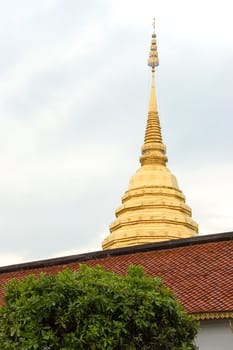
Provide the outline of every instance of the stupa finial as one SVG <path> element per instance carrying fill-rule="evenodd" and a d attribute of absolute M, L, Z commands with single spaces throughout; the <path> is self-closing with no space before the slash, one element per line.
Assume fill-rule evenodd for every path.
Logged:
<path fill-rule="evenodd" d="M 140 161 L 142 165 L 147 164 L 166 164 L 167 158 L 165 155 L 166 151 L 165 146 L 162 142 L 162 138 L 157 104 L 155 88 L 155 67 L 159 66 L 159 61 L 158 57 L 156 37 L 155 30 L 155 19 L 153 19 L 153 31 L 151 41 L 150 51 L 148 61 L 148 66 L 152 68 L 152 79 L 150 99 L 148 117 L 147 124 L 144 141 L 144 144 L 142 148 L 142 155 Z"/>
<path fill-rule="evenodd" d="M 157 48 L 156 38 L 155 29 L 155 17 L 153 20 L 152 27 L 153 25 L 153 30 L 151 42 L 151 46 L 149 56 L 148 62 L 148 66 L 152 67 L 152 72 L 156 71 L 155 70 L 155 67 L 159 65 L 158 55 Z"/>

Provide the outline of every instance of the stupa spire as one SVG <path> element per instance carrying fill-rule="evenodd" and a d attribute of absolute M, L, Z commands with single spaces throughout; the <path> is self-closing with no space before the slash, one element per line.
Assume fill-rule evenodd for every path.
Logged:
<path fill-rule="evenodd" d="M 157 108 L 157 104 L 155 90 L 155 66 L 156 68 L 159 64 L 159 61 L 158 56 L 156 39 L 155 28 L 155 17 L 153 20 L 153 32 L 151 41 L 151 45 L 148 62 L 148 67 L 149 65 L 152 69 L 152 77 L 151 92 L 150 99 L 149 112 L 158 112 Z"/>
<path fill-rule="evenodd" d="M 151 90 L 149 108 L 148 117 L 145 135 L 144 140 L 144 144 L 142 147 L 142 155 L 140 161 L 142 165 L 147 164 L 166 164 L 167 160 L 165 155 L 166 151 L 166 148 L 162 141 L 161 129 L 160 124 L 157 104 L 155 86 L 155 68 L 159 65 L 159 61 L 158 57 L 156 37 L 155 30 L 155 18 L 153 21 L 153 31 L 149 56 L 148 63 L 152 70 Z"/>
<path fill-rule="evenodd" d="M 155 21 L 153 21 L 153 30 L 148 64 L 152 70 L 152 76 L 151 91 L 147 123 L 142 151 L 140 159 L 141 166 L 131 178 L 129 184 L 128 189 L 122 198 L 122 205 L 115 211 L 116 218 L 110 226 L 110 233 L 104 240 L 102 245 L 104 249 L 115 248 L 155 242 L 190 237 L 195 236 L 198 232 L 198 227 L 191 217 L 191 210 L 185 202 L 185 198 L 182 192 L 179 188 L 175 177 L 166 166 L 167 161 L 165 144 L 163 144 L 157 105 L 155 87 L 155 69 L 159 65 L 155 29 Z"/>

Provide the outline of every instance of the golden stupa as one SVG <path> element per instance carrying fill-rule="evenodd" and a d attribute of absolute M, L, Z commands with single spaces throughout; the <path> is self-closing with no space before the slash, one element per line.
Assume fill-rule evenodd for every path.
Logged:
<path fill-rule="evenodd" d="M 116 219 L 110 226 L 110 233 L 104 240 L 102 244 L 103 249 L 109 249 L 175 239 L 185 238 L 194 236 L 198 234 L 198 227 L 191 217 L 191 209 L 185 202 L 185 198 L 182 192 L 179 188 L 175 177 L 166 166 L 167 161 L 166 152 L 166 148 L 162 141 L 161 131 L 157 106 L 155 90 L 155 69 L 159 64 L 157 49 L 155 29 L 152 35 L 150 54 L 148 60 L 148 64 L 152 69 L 152 83 L 148 117 L 142 153 L 140 160 L 141 166 L 131 178 L 129 184 L 128 189 L 122 198 L 122 205 L 115 211 Z"/>

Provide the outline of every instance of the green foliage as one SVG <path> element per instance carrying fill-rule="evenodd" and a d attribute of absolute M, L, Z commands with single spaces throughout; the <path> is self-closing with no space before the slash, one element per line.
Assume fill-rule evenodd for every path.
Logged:
<path fill-rule="evenodd" d="M 131 266 L 128 270 L 128 274 L 122 276 L 105 270 L 99 266 L 92 268 L 82 265 L 79 272 L 74 272 L 68 269 L 55 275 L 49 275 L 41 274 L 39 279 L 31 275 L 22 282 L 13 280 L 6 286 L 5 305 L 0 308 L 0 338 L 1 350 L 71 350 L 75 349 L 82 350 L 148 350 L 152 349 L 161 350 L 193 350 L 197 348 L 192 344 L 197 332 L 197 323 L 191 316 L 187 314 L 168 289 L 162 283 L 160 279 L 145 276 L 141 267 Z"/>

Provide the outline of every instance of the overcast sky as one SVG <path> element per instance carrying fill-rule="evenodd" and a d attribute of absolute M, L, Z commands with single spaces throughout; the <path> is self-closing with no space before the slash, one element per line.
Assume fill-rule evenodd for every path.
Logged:
<path fill-rule="evenodd" d="M 163 140 L 167 147 L 168 167 L 177 178 L 180 187 L 193 211 L 193 219 L 198 222 L 200 234 L 220 233 L 233 230 L 233 164 L 232 160 L 233 146 L 233 23 L 232 19 L 233 7 L 231 0 L 216 1 L 212 0 L 157 0 L 132 1 L 128 0 L 20 0 L 0 1 L 0 173 L 0 265 L 10 264 L 101 249 L 101 242 L 108 233 L 108 226 L 114 219 L 114 212 L 121 202 L 121 197 L 127 189 L 129 180 L 139 166 L 140 148 L 143 142 L 148 107 L 151 74 L 147 65 L 152 29 L 152 21 L 155 16 L 160 64 L 156 80 Z"/>

